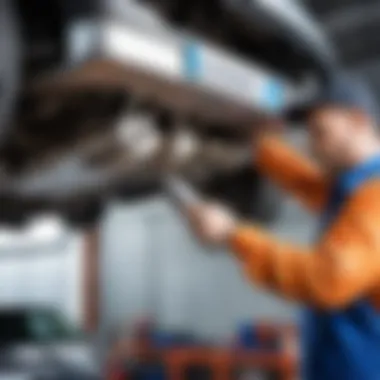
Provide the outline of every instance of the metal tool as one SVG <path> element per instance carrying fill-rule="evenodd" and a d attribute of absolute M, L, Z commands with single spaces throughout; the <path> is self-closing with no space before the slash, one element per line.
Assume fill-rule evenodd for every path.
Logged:
<path fill-rule="evenodd" d="M 172 200 L 177 203 L 182 207 L 187 208 L 200 204 L 203 200 L 200 194 L 187 182 L 179 177 L 173 175 L 168 177 L 164 181 L 164 186 L 167 193 Z"/>

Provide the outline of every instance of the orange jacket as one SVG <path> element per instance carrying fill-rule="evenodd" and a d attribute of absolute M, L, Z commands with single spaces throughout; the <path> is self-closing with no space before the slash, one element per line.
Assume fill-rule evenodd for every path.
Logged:
<path fill-rule="evenodd" d="M 348 200 L 332 226 L 314 247 L 299 247 L 281 242 L 263 231 L 258 227 L 250 225 L 242 225 L 237 228 L 231 239 L 231 248 L 242 261 L 243 266 L 251 280 L 287 298 L 314 305 L 320 308 L 331 309 L 343 307 L 360 298 L 368 296 L 373 303 L 380 304 L 380 178 L 367 182 Z M 306 206 L 317 211 L 324 205 L 329 189 L 328 181 L 314 165 L 272 137 L 265 137 L 259 146 L 257 160 L 259 169 L 281 186 L 298 197 Z"/>

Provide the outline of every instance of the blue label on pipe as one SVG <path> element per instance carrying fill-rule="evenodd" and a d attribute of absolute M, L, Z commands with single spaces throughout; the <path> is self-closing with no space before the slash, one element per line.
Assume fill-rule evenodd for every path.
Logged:
<path fill-rule="evenodd" d="M 187 42 L 183 48 L 183 74 L 186 79 L 192 81 L 196 81 L 200 79 L 202 75 L 202 54 L 201 49 L 197 43 L 191 42 Z"/>
<path fill-rule="evenodd" d="M 264 86 L 262 97 L 263 102 L 271 111 L 275 112 L 280 111 L 284 107 L 285 103 L 285 88 L 282 82 L 278 80 L 270 79 Z"/>

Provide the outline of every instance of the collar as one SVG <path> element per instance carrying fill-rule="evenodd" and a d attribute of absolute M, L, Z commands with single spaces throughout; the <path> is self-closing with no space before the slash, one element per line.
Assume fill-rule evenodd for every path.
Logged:
<path fill-rule="evenodd" d="M 372 157 L 365 161 L 351 168 L 344 171 L 338 175 L 335 182 L 338 187 L 345 191 L 352 191 L 364 181 L 376 174 L 380 172 L 380 152 Z"/>

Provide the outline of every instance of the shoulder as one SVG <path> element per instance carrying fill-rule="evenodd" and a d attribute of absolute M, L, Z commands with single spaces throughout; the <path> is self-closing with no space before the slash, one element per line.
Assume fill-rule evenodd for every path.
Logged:
<path fill-rule="evenodd" d="M 358 237 L 365 237 L 367 244 L 374 239 L 377 241 L 380 229 L 380 178 L 378 179 L 372 179 L 362 184 L 350 197 L 343 206 L 337 218 L 330 228 L 327 235 L 327 240 L 332 239 L 335 241 L 339 240 L 346 243 L 353 240 L 358 241 Z"/>
<path fill-rule="evenodd" d="M 355 214 L 364 212 L 370 214 L 378 213 L 380 218 L 380 178 L 376 178 L 367 181 L 360 186 L 358 188 L 352 195 L 346 203 L 344 208 L 345 212 L 350 214 L 355 213 Z"/>

